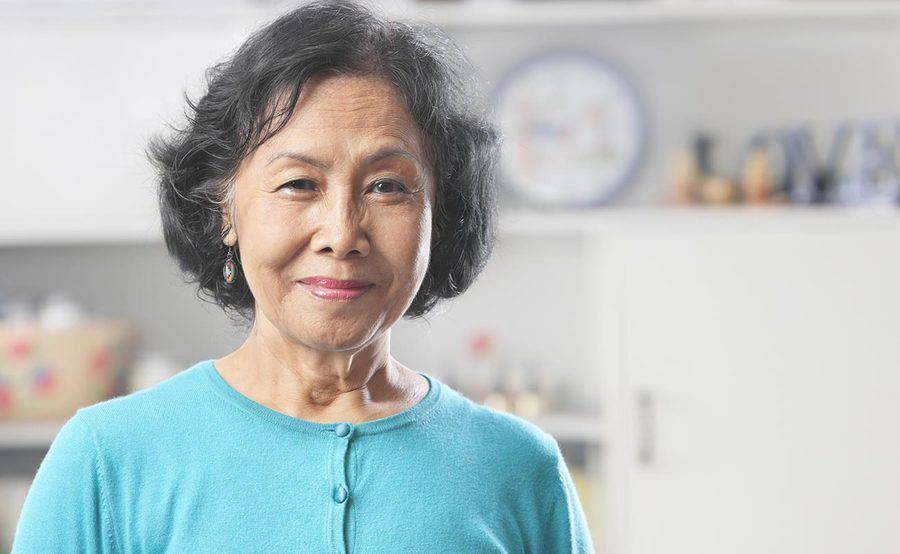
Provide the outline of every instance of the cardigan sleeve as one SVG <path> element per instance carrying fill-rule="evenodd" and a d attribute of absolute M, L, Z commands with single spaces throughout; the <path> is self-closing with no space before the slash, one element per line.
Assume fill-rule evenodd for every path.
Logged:
<path fill-rule="evenodd" d="M 545 475 L 546 504 L 542 523 L 541 552 L 581 554 L 585 553 L 594 554 L 593 542 L 583 509 L 570 473 L 557 441 L 554 439 L 555 454 L 553 462 Z"/>
<path fill-rule="evenodd" d="M 13 540 L 12 554 L 69 552 L 106 553 L 114 551 L 112 528 L 105 500 L 101 462 L 93 433 L 81 413 L 77 413 L 64 424 L 51 444 L 32 481 L 20 514 Z"/>

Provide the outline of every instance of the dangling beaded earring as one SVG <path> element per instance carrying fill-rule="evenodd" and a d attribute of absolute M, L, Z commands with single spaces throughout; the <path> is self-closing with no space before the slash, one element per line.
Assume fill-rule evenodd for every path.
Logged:
<path fill-rule="evenodd" d="M 223 267 L 223 274 L 224 280 L 227 285 L 231 285 L 235 279 L 235 265 L 233 261 L 232 247 L 229 246 L 227 254 L 226 260 Z"/>

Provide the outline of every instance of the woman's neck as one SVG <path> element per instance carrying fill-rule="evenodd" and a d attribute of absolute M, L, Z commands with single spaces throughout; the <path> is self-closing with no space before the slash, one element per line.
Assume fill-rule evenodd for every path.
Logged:
<path fill-rule="evenodd" d="M 428 393 L 428 382 L 424 377 L 399 363 L 385 350 L 365 349 L 344 357 L 345 362 L 337 363 L 343 353 L 323 352 L 310 352 L 306 349 L 285 349 L 282 341 L 275 341 L 274 345 L 261 341 L 258 334 L 252 334 L 242 346 L 232 353 L 213 361 L 223 379 L 237 391 L 260 404 L 295 418 L 322 423 L 342 422 L 359 423 L 385 417 L 405 410 L 419 402 Z M 378 346 L 389 346 L 389 337 Z"/>

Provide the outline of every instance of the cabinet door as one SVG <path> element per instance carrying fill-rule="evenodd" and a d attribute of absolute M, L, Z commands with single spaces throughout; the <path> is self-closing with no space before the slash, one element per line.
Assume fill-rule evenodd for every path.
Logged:
<path fill-rule="evenodd" d="M 620 239 L 608 261 L 619 268 L 619 347 L 625 488 L 622 550 L 633 554 L 900 553 L 900 265 L 900 236 L 895 232 L 815 232 L 804 234 L 792 233 L 650 236 Z"/>

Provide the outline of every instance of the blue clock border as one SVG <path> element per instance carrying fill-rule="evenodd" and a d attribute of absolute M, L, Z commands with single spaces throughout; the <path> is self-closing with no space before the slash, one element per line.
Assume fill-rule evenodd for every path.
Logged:
<path fill-rule="evenodd" d="M 564 207 L 575 208 L 608 204 L 622 193 L 633 181 L 645 158 L 649 140 L 649 132 L 645 104 L 633 81 L 619 65 L 607 57 L 583 48 L 568 46 L 558 46 L 543 49 L 522 58 L 507 69 L 489 95 L 489 105 L 495 118 L 506 91 L 511 83 L 524 72 L 533 66 L 556 58 L 563 59 L 579 58 L 599 67 L 620 81 L 635 106 L 636 127 L 638 131 L 636 151 L 623 173 L 615 183 L 608 187 L 606 192 L 592 201 L 581 203 L 565 203 Z M 528 198 L 529 202 L 536 203 L 536 199 Z M 521 195 L 521 191 L 513 191 Z M 548 204 L 553 207 L 558 204 Z"/>

